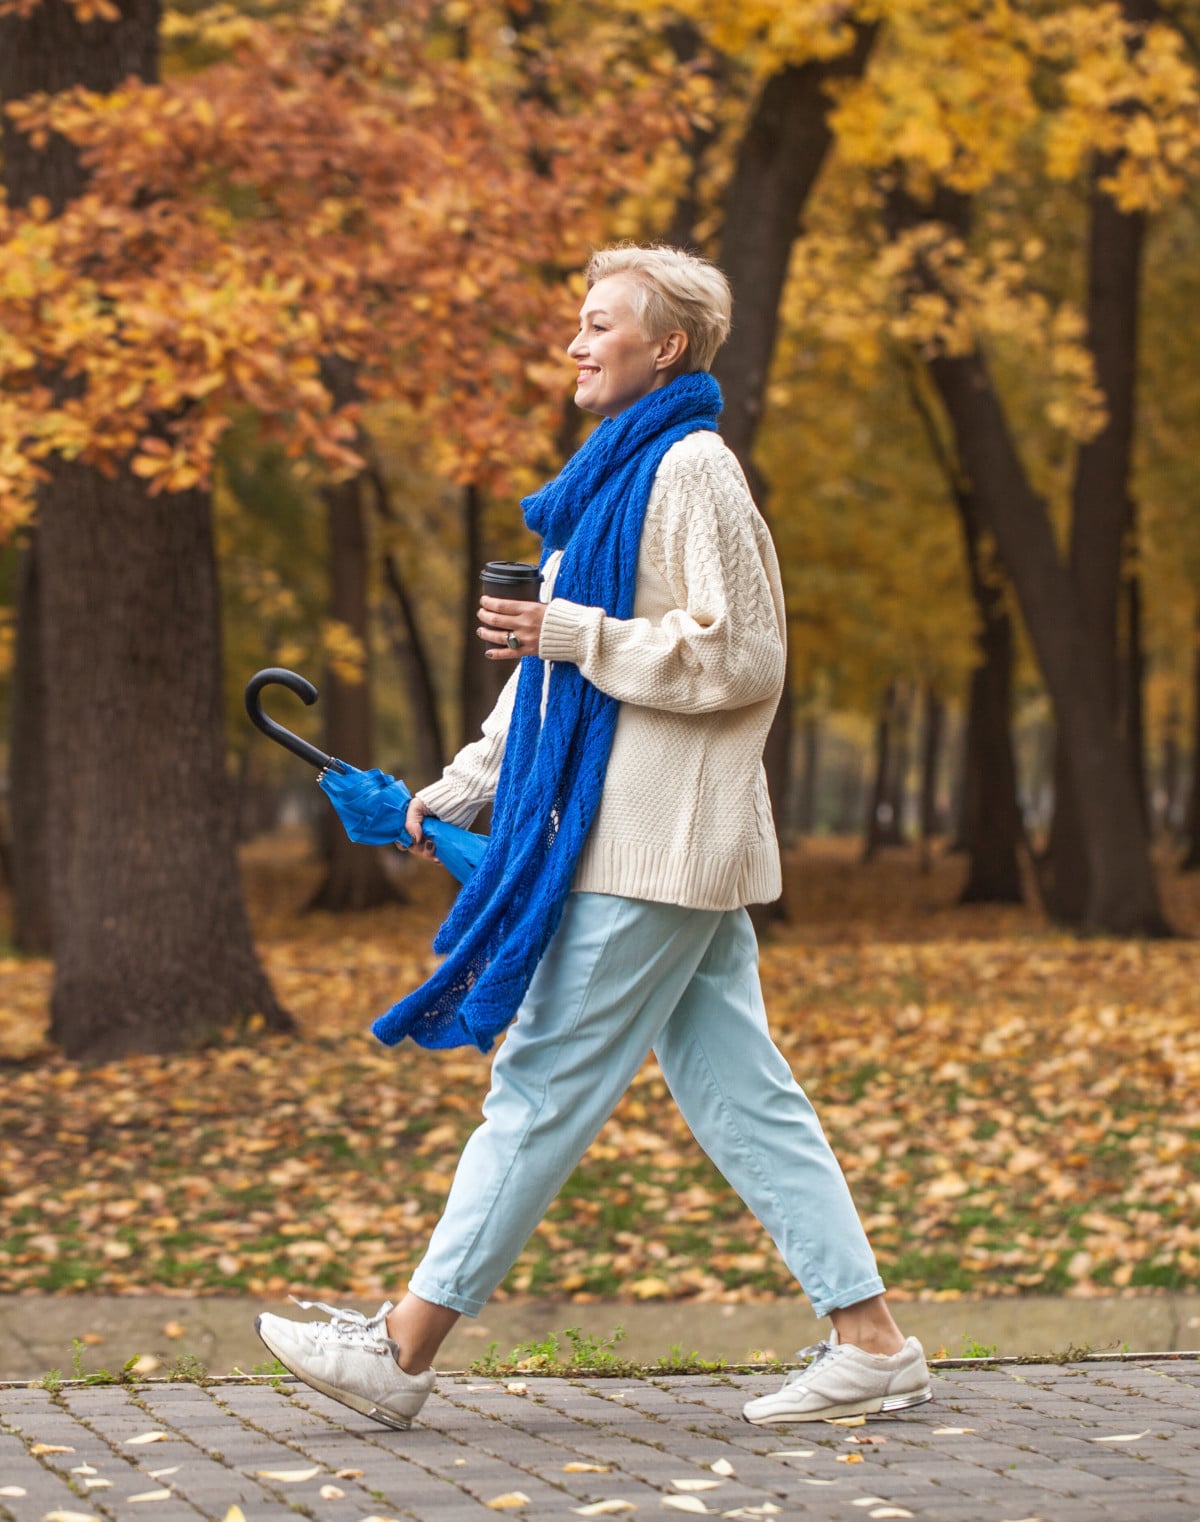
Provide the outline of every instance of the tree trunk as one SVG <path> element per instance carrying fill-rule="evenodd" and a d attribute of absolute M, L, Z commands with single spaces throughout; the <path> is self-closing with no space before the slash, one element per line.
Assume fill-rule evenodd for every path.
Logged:
<path fill-rule="evenodd" d="M 349 679 L 332 664 L 326 674 L 323 696 L 325 751 L 363 769 L 373 763 L 373 734 L 369 646 L 370 634 L 368 596 L 369 554 L 363 497 L 365 477 L 361 475 L 323 487 L 321 494 L 327 509 L 330 587 L 329 615 L 357 637 L 364 653 L 364 663 L 357 679 Z M 353 843 L 330 814 L 325 875 L 307 907 L 336 912 L 354 912 L 393 900 L 397 893 L 383 870 L 378 850 Z"/>
<path fill-rule="evenodd" d="M 1181 770 L 1180 737 L 1181 717 L 1177 700 L 1172 696 L 1166 713 L 1161 772 L 1161 807 L 1152 814 L 1157 828 L 1170 840 L 1176 836 L 1179 823 L 1179 801 L 1181 789 Z"/>
<path fill-rule="evenodd" d="M 139 481 L 124 473 L 113 481 L 83 467 L 60 465 L 42 494 L 43 605 L 47 690 L 52 907 L 56 967 L 51 1032 L 72 1059 L 110 1060 L 132 1051 L 164 1052 L 194 1047 L 258 1016 L 275 1029 L 289 1026 L 257 961 L 243 907 L 234 847 L 234 822 L 225 767 L 217 586 L 209 494 L 202 491 L 151 499 Z"/>
<path fill-rule="evenodd" d="M 1192 734 L 1191 781 L 1186 812 L 1186 829 L 1188 837 L 1188 849 L 1180 865 L 1182 871 L 1200 871 L 1200 610 L 1197 611 L 1192 656 Z"/>
<path fill-rule="evenodd" d="M 873 861 L 887 841 L 888 781 L 892 763 L 891 758 L 892 723 L 895 712 L 895 687 L 890 684 L 882 700 L 876 726 L 874 753 L 875 760 L 874 777 L 865 825 L 863 863 Z"/>
<path fill-rule="evenodd" d="M 484 497 L 479 487 L 472 483 L 465 488 L 463 501 L 467 575 L 462 607 L 463 641 L 460 671 L 460 744 L 467 744 L 479 737 L 482 724 L 495 705 L 501 690 L 511 671 L 508 664 L 486 660 L 483 646 L 476 635 L 480 593 L 479 574 L 487 558 L 483 528 Z"/>
<path fill-rule="evenodd" d="M 41 644 L 38 535 L 34 529 L 18 558 L 16 610 L 16 649 L 13 672 L 9 778 L 11 852 L 10 863 L 13 901 L 13 943 L 18 950 L 31 955 L 50 955 L 52 947 L 48 833 L 47 760 L 45 745 L 45 675 Z"/>
<path fill-rule="evenodd" d="M 447 760 L 432 663 L 403 570 L 396 555 L 386 550 L 383 556 L 384 577 L 395 601 L 400 628 L 393 644 L 403 672 L 416 751 L 415 760 L 420 778 L 412 784 L 416 787 L 440 776 Z M 373 463 L 370 475 L 377 510 L 387 523 L 394 524 L 397 520 L 387 482 L 378 466 Z"/>
<path fill-rule="evenodd" d="M 131 74 L 150 80 L 157 76 L 158 0 L 124 0 L 120 23 L 96 22 L 81 26 L 65 0 L 41 0 L 28 17 L 0 16 L 0 102 L 7 103 L 38 91 L 53 93 L 81 84 L 96 91 L 110 90 Z M 17 600 L 17 650 L 12 702 L 11 773 L 12 860 L 15 946 L 31 954 L 48 954 L 51 935 L 47 880 L 46 756 L 41 684 L 41 630 L 39 616 L 36 533 L 25 552 Z M 45 197 L 56 215 L 84 186 L 76 149 L 56 134 L 40 149 L 0 109 L 0 176 L 10 207 L 23 208 L 34 195 Z"/>
<path fill-rule="evenodd" d="M 861 76 L 878 29 L 873 25 L 854 25 L 851 50 L 835 59 L 787 66 L 766 81 L 741 144 L 727 195 L 718 262 L 732 283 L 736 318 L 728 341 L 718 355 L 713 369 L 725 395 L 721 433 L 738 458 L 760 510 L 768 517 L 767 486 L 754 464 L 753 447 L 762 416 L 764 394 L 778 329 L 779 307 L 794 242 L 799 233 L 801 213 L 832 144 L 827 84 Z M 764 760 L 775 817 L 784 818 L 791 739 L 790 677 L 765 746 Z"/>
<path fill-rule="evenodd" d="M 820 730 L 819 721 L 815 715 L 810 714 L 805 716 L 801 726 L 801 740 L 803 759 L 803 766 L 798 793 L 798 805 L 796 815 L 796 825 L 799 835 L 811 836 L 818 826 L 818 787 L 820 756 Z"/>
<path fill-rule="evenodd" d="M 1135 564 L 1126 569 L 1123 583 L 1125 610 L 1125 651 L 1121 666 L 1121 731 L 1126 741 L 1137 794 L 1142 806 L 1144 823 L 1149 835 L 1153 835 L 1151 799 L 1148 774 L 1145 711 L 1145 688 L 1146 666 L 1143 626 L 1143 602 L 1139 567 Z M 1136 504 L 1133 509 L 1136 536 Z"/>
<path fill-rule="evenodd" d="M 971 588 L 980 619 L 980 664 L 971 672 L 965 762 L 964 811 L 961 829 L 969 859 L 967 881 L 959 898 L 962 903 L 1020 903 L 1024 899 L 1018 850 L 1023 837 L 1011 732 L 1013 667 L 1013 631 L 1002 590 L 985 571 L 976 502 L 971 492 L 963 490 L 955 494 L 962 529 Z"/>
<path fill-rule="evenodd" d="M 945 706 L 933 685 L 927 684 L 925 690 L 924 719 L 921 754 L 921 779 L 919 809 L 919 828 L 921 867 L 923 872 L 929 872 L 931 865 L 932 842 L 941 832 L 937 806 L 938 778 L 945 725 Z"/>
<path fill-rule="evenodd" d="M 1088 880 L 1080 911 L 1068 921 L 1084 930 L 1120 934 L 1164 934 L 1168 931 L 1159 903 L 1146 835 L 1124 745 L 1117 737 L 1101 671 L 1076 599 L 1074 582 L 1059 557 L 1049 515 L 1027 481 L 982 355 L 931 358 L 930 370 L 955 431 L 959 455 L 971 479 L 983 521 L 992 534 L 1016 591 L 1053 704 L 1086 843 Z"/>
<path fill-rule="evenodd" d="M 1088 255 L 1088 338 L 1107 411 L 1107 422 L 1098 435 L 1079 447 L 1073 489 L 1070 570 L 1114 733 L 1120 733 L 1121 605 L 1124 568 L 1135 517 L 1129 489 L 1134 428 L 1139 288 L 1145 221 L 1143 214 L 1122 212 L 1098 184 L 1115 166 L 1110 158 L 1097 164 L 1091 198 Z M 1056 804 L 1043 876 L 1043 891 L 1050 913 L 1071 924 L 1082 919 L 1088 896 L 1087 844 L 1060 732 L 1055 770 Z M 1143 792 L 1136 780 L 1141 768 L 1133 751 L 1134 738 L 1127 728 L 1123 736 L 1124 761 L 1140 800 Z M 1128 633 L 1139 637 L 1140 619 Z M 1140 652 L 1134 660 L 1134 669 L 1140 669 Z"/>
<path fill-rule="evenodd" d="M 1049 906 L 1054 916 L 1086 932 L 1157 935 L 1170 933 L 1160 907 L 1147 838 L 1125 748 L 1116 732 L 1104 670 L 1083 612 L 1072 572 L 1060 559 L 1049 514 L 1027 478 L 984 357 L 978 350 L 964 355 L 937 354 L 928 360 L 929 372 L 952 426 L 957 456 L 979 509 L 981 527 L 990 532 L 1016 593 L 1054 708 L 1072 796 L 1078 809 L 1085 845 L 1086 884 L 1076 912 L 1065 914 L 1058 898 Z M 968 205 L 960 196 L 939 190 L 932 208 L 923 211 L 899 192 L 890 197 L 890 214 L 899 225 L 928 217 L 962 230 Z M 927 265 L 916 276 L 927 289 L 938 289 L 936 272 Z"/>
<path fill-rule="evenodd" d="M 910 762 L 913 707 L 911 684 L 893 684 L 892 714 L 891 719 L 892 740 L 885 782 L 883 819 L 881 827 L 881 844 L 888 846 L 904 845 L 907 808 L 907 784 Z"/>
<path fill-rule="evenodd" d="M 52 933 L 56 962 L 50 1030 L 70 1058 L 108 1060 L 132 1051 L 172 1051 L 198 1045 L 257 1016 L 270 1028 L 291 1028 L 257 960 L 242 899 L 225 767 L 219 617 L 210 496 L 202 491 L 151 499 L 143 483 L 124 472 L 112 480 L 81 466 L 56 462 L 38 495 L 40 645 L 46 673 L 44 730 Z M 43 0 L 26 16 L 0 20 L 0 95 L 6 102 L 79 84 L 101 91 L 113 89 L 132 74 L 151 81 L 157 76 L 158 0 L 121 0 L 116 20 L 80 24 L 66 0 Z M 83 186 L 75 151 L 56 137 L 37 149 L 4 121 L 4 182 L 14 205 L 42 193 L 56 211 Z"/>
<path fill-rule="evenodd" d="M 909 367 L 910 394 L 957 511 L 969 583 L 980 624 L 980 661 L 971 674 L 954 848 L 969 854 L 968 878 L 959 902 L 1021 902 L 1023 897 L 1018 852 L 1023 835 L 1011 734 L 1013 634 L 1004 591 L 984 563 L 985 550 L 977 505 L 955 452 L 924 393 L 914 364 Z"/>

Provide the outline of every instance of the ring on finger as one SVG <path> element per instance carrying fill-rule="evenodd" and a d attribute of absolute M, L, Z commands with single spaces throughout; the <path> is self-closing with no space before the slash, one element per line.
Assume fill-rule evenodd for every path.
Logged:
<path fill-rule="evenodd" d="M 509 631 L 505 638 L 505 642 L 508 648 L 513 651 L 518 651 L 521 647 L 521 641 L 515 631 Z"/>

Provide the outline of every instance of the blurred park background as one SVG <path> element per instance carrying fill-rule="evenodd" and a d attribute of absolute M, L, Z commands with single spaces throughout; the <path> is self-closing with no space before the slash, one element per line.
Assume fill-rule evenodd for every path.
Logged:
<path fill-rule="evenodd" d="M 681 243 L 717 260 L 735 287 L 734 335 L 718 360 L 728 438 L 777 537 L 790 607 L 790 682 L 766 759 L 787 862 L 785 899 L 760 915 L 766 984 L 781 1042 L 826 1117 L 891 1281 L 904 1294 L 1163 1291 L 1200 1283 L 1200 1038 L 1197 1034 L 1200 910 L 1200 365 L 1200 3 L 1026 0 L 622 0 L 601 9 L 564 0 L 273 0 L 237 5 L 149 0 L 0 0 L 0 599 L 3 715 L 0 1290 L 392 1291 L 422 1246 L 486 1083 L 486 1058 L 375 1048 L 366 1025 L 425 974 L 449 879 L 343 838 L 306 768 L 249 728 L 241 690 L 259 667 L 293 667 L 322 690 L 311 712 L 276 688 L 268 710 L 329 752 L 424 784 L 477 728 L 497 689 L 474 638 L 478 568 L 489 558 L 535 558 L 518 506 L 583 437 L 567 359 L 589 250 L 620 239 Z M 514 1272 L 505 1293 L 739 1299 L 789 1291 L 769 1246 L 682 1131 L 650 1066 Z"/>

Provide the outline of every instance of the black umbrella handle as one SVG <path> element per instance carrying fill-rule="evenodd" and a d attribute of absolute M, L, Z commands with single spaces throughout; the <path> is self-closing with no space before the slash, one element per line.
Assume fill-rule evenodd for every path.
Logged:
<path fill-rule="evenodd" d="M 261 670 L 252 676 L 245 689 L 245 706 L 251 722 L 272 740 L 319 769 L 331 768 L 339 773 L 345 770 L 340 762 L 288 730 L 264 713 L 261 704 L 261 693 L 266 686 L 276 684 L 286 687 L 302 699 L 305 704 L 311 706 L 317 699 L 318 691 L 307 679 L 288 669 L 272 667 Z"/>

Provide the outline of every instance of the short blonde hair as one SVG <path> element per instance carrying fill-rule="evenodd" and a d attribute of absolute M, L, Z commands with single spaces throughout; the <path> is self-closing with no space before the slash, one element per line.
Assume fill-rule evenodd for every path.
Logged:
<path fill-rule="evenodd" d="M 672 247 L 621 244 L 594 252 L 585 271 L 588 290 L 603 279 L 623 273 L 634 277 L 634 311 L 644 336 L 654 339 L 676 329 L 683 331 L 689 343 L 683 365 L 684 370 L 708 370 L 730 330 L 732 295 L 728 279 L 720 269 L 703 258 Z"/>

